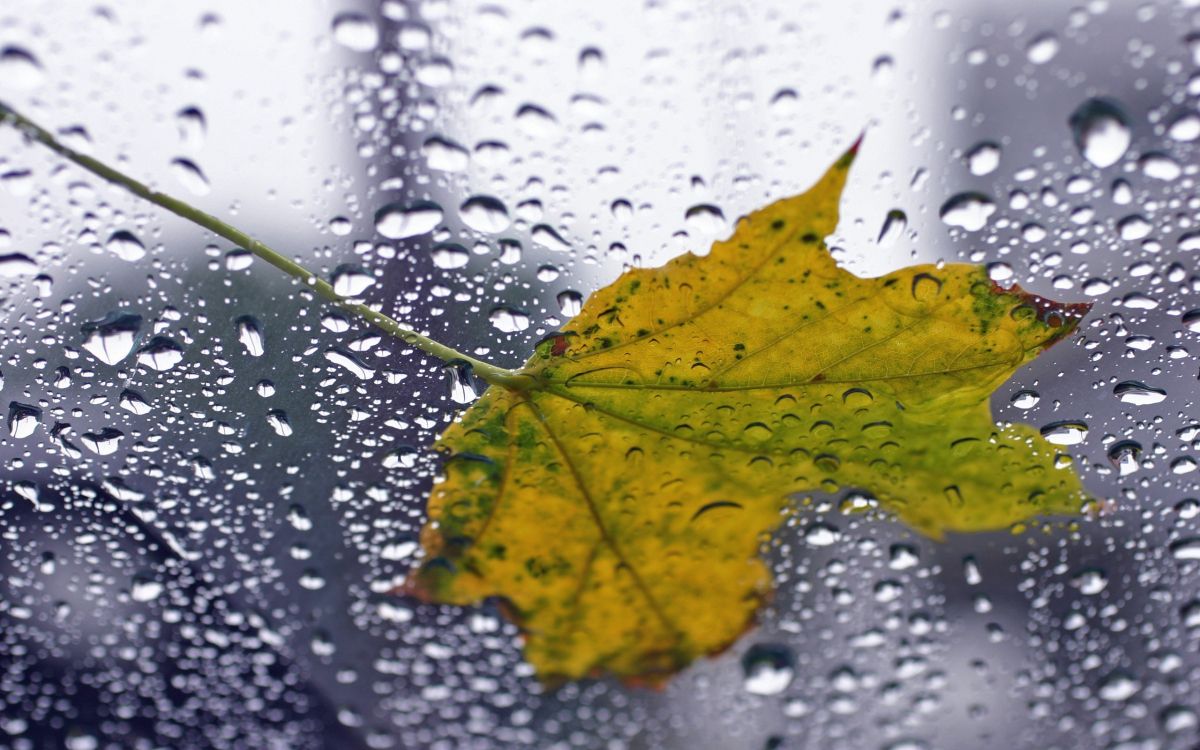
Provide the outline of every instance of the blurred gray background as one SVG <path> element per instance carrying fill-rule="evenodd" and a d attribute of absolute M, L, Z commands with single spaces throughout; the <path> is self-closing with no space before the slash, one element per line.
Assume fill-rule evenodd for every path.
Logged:
<path fill-rule="evenodd" d="M 1186 313 L 1195 307 L 1196 145 L 1200 12 L 1184 3 L 1091 3 L 665 2 L 104 2 L 9 0 L 0 10 L 0 96 L 89 152 L 233 222 L 324 274 L 351 263 L 375 278 L 365 297 L 443 341 L 506 365 L 519 365 L 532 342 L 567 318 L 559 295 L 594 291 L 630 264 L 653 265 L 727 235 L 737 216 L 804 188 L 864 130 L 834 245 L 846 267 L 864 276 L 935 260 L 991 263 L 995 279 L 1096 306 L 1073 341 L 1056 347 L 995 394 L 998 420 L 1085 423 L 1086 437 L 1068 449 L 1105 512 L 1029 531 L 925 540 L 883 517 L 841 515 L 834 497 L 789 522 L 768 549 L 779 587 L 759 626 L 726 655 L 698 663 L 658 693 L 596 680 L 545 691 L 522 662 L 515 631 L 495 610 L 421 606 L 386 594 L 409 569 L 436 460 L 428 446 L 457 410 L 440 367 L 295 293 L 294 284 L 214 237 L 98 181 L 7 130 L 0 130 L 0 253 L 31 261 L 0 263 L 0 396 L 37 425 L 1 430 L 0 746 L 18 748 L 889 748 L 1188 748 L 1197 745 L 1197 505 L 1194 466 L 1196 367 Z M 141 316 L 138 347 L 164 336 L 183 352 L 178 365 L 158 372 L 134 353 L 112 365 L 85 350 L 85 325 L 116 311 Z M 1125 125 L 1092 135 L 1127 147 L 1112 165 L 1086 160 L 1068 119 L 1093 97 L 1112 99 Z M 375 229 L 377 210 L 421 200 L 441 206 L 442 220 L 413 237 L 389 238 Z M 974 232 L 942 220 L 943 205 L 965 191 L 986 196 L 993 211 Z M 488 228 L 458 207 L 477 194 L 505 204 L 508 221 Z M 742 659 L 758 645 L 795 660 L 790 679 Z M 239 343 L 238 319 L 250 314 L 265 333 L 263 357 Z M 1166 392 L 1157 403 L 1129 403 L 1113 391 L 1132 380 Z M 334 346 L 361 359 L 366 380 L 325 357 Z M 122 260 L 118 231 L 135 235 L 146 256 Z M 833 544 L 814 546 L 811 524 L 837 528 Z M 108 428 L 122 434 L 111 453 L 92 449 Z M 137 392 L 149 411 L 121 406 Z"/>

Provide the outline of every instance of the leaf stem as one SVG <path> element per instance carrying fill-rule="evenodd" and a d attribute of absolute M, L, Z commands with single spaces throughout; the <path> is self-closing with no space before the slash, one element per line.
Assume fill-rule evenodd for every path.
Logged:
<path fill-rule="evenodd" d="M 325 299 L 394 337 L 449 364 L 467 363 L 478 377 L 490 384 L 520 389 L 528 388 L 530 381 L 529 377 L 472 357 L 410 329 L 394 319 L 361 303 L 344 298 L 337 294 L 329 283 L 299 263 L 279 253 L 243 231 L 179 199 L 151 188 L 120 171 L 90 156 L 78 152 L 65 145 L 50 132 L 4 103 L 0 101 L 0 124 L 10 124 L 28 138 L 39 143 L 83 168 L 147 201 L 159 206 L 248 250 L 256 256 L 294 278 Z"/>

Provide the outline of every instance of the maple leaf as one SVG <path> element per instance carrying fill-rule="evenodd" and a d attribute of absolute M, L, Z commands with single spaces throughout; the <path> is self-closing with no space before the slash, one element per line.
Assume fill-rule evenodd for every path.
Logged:
<path fill-rule="evenodd" d="M 525 656 L 545 680 L 610 673 L 632 681 L 659 682 L 698 657 L 723 650 L 745 630 L 770 589 L 769 571 L 757 554 L 767 534 L 781 523 L 790 494 L 806 490 L 860 489 L 925 535 L 1004 528 L 1039 514 L 1076 513 L 1084 501 L 1080 482 L 1064 458 L 1029 425 L 996 426 L 987 397 L 1018 368 L 1073 330 L 1089 306 L 1060 304 L 992 284 L 984 268 L 972 265 L 914 266 L 874 279 L 861 279 L 836 266 L 822 240 L 833 231 L 853 148 L 806 193 L 771 204 L 740 221 L 733 236 L 702 257 L 686 253 L 657 269 L 633 269 L 591 297 L 562 333 L 542 343 L 523 369 L 524 386 L 492 388 L 438 439 L 449 458 L 428 502 L 429 522 L 421 536 L 426 560 L 404 589 L 429 601 L 465 605 L 498 596 L 525 633 Z"/>

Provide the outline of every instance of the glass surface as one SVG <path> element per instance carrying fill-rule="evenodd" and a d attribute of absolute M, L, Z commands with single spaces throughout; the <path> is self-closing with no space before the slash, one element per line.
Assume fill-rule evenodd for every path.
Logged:
<path fill-rule="evenodd" d="M 859 134 L 866 134 L 830 245 L 846 269 L 872 276 L 921 261 L 987 263 L 996 282 L 1095 305 L 1078 332 L 1002 385 L 991 399 L 997 420 L 1081 425 L 1060 435 L 1102 512 L 1017 535 L 1004 531 L 928 540 L 888 517 L 843 515 L 836 497 L 819 497 L 765 545 L 777 588 L 754 628 L 724 654 L 698 661 L 658 692 L 600 679 L 543 687 L 522 659 L 519 633 L 494 603 L 470 609 L 419 604 L 391 593 L 417 561 L 425 499 L 441 465 L 431 443 L 461 409 L 442 364 L 320 303 L 265 263 L 0 128 L 0 396 L 10 409 L 0 442 L 0 747 L 29 748 L 859 748 L 1191 748 L 1200 743 L 1197 452 L 1197 270 L 1200 8 L 1195 2 L 764 2 L 498 0 L 491 2 L 8 0 L 0 7 L 0 98 L 57 132 L 68 143 L 232 222 L 442 342 L 510 368 L 626 266 L 654 266 L 729 234 L 738 216 L 805 189 Z M 422 201 L 425 212 L 376 223 L 380 209 Z M 837 533 L 804 534 L 816 522 Z"/>

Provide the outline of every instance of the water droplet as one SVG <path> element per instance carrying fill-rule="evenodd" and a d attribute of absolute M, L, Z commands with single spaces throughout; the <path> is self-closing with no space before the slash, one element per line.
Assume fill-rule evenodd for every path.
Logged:
<path fill-rule="evenodd" d="M 211 189 L 207 178 L 198 165 L 188 159 L 178 158 L 171 161 L 171 168 L 177 179 L 182 186 L 194 195 L 199 196 L 207 195 Z"/>
<path fill-rule="evenodd" d="M 18 90 L 30 90 L 38 87 L 44 79 L 44 74 L 40 61 L 25 49 L 13 46 L 8 46 L 0 50 L 0 87 Z"/>
<path fill-rule="evenodd" d="M 579 314 L 582 306 L 583 296 L 578 292 L 571 290 L 567 290 L 558 294 L 556 298 L 561 313 L 568 318 L 573 317 Z"/>
<path fill-rule="evenodd" d="M 709 237 L 719 235 L 727 231 L 728 227 L 722 210 L 717 206 L 709 204 L 698 204 L 687 209 L 685 213 L 685 224 L 690 232 Z"/>
<path fill-rule="evenodd" d="M 355 355 L 341 348 L 335 347 L 325 350 L 324 355 L 326 360 L 340 366 L 361 380 L 369 380 L 373 378 L 376 371 L 367 365 Z"/>
<path fill-rule="evenodd" d="M 1047 63 L 1057 55 L 1060 47 L 1059 41 L 1056 35 L 1050 32 L 1045 32 L 1034 37 L 1026 48 L 1026 56 L 1029 61 L 1038 65 Z"/>
<path fill-rule="evenodd" d="M 137 357 L 138 363 L 157 371 L 169 371 L 183 360 L 183 348 L 170 339 L 162 336 L 154 336 L 145 346 L 138 350 Z"/>
<path fill-rule="evenodd" d="M 435 136 L 426 140 L 422 148 L 422 152 L 430 169 L 451 172 L 462 172 L 468 168 L 470 157 L 466 148 L 446 138 Z"/>
<path fill-rule="evenodd" d="M 530 322 L 528 315 L 518 309 L 507 306 L 498 306 L 492 310 L 489 316 L 489 320 L 495 328 L 506 333 L 513 333 L 525 330 L 529 326 Z"/>
<path fill-rule="evenodd" d="M 953 196 L 942 205 L 939 214 L 943 222 L 950 226 L 959 227 L 967 231 L 973 232 L 982 229 L 987 223 L 988 218 L 995 212 L 995 205 L 991 198 L 981 193 L 975 192 L 965 192 Z"/>
<path fill-rule="evenodd" d="M 1173 181 L 1181 175 L 1183 169 L 1176 160 L 1165 154 L 1157 152 L 1152 152 L 1140 157 L 1138 164 L 1143 174 L 1151 178 L 1166 181 Z"/>
<path fill-rule="evenodd" d="M 266 421 L 276 434 L 282 437 L 287 437 L 293 435 L 293 430 L 286 412 L 282 410 L 269 410 L 266 416 Z"/>
<path fill-rule="evenodd" d="M 1140 690 L 1140 683 L 1130 674 L 1121 670 L 1115 670 L 1104 678 L 1099 687 L 1098 694 L 1101 699 L 1112 702 L 1120 702 L 1129 699 Z"/>
<path fill-rule="evenodd" d="M 140 393 L 129 389 L 122 391 L 119 397 L 119 405 L 127 411 L 136 415 L 141 416 L 149 413 L 152 409 L 150 405 Z"/>
<path fill-rule="evenodd" d="M 1121 402 L 1134 405 L 1150 405 L 1162 402 L 1166 397 L 1166 391 L 1161 389 L 1150 386 L 1138 381 L 1122 381 L 1114 387 L 1113 392 Z"/>
<path fill-rule="evenodd" d="M 1128 119 L 1120 105 L 1113 100 L 1105 98 L 1093 98 L 1084 102 L 1070 115 L 1069 122 L 1076 144 L 1084 158 L 1096 167 L 1103 168 L 1113 165 L 1124 155 L 1131 142 L 1131 133 Z"/>
<path fill-rule="evenodd" d="M 131 599 L 137 602 L 148 602 L 157 599 L 163 592 L 166 589 L 162 583 L 144 575 L 134 576 L 131 584 L 130 595 Z"/>
<path fill-rule="evenodd" d="M 132 262 L 140 260 L 146 255 L 145 247 L 135 235 L 125 230 L 119 230 L 112 233 L 105 244 L 105 248 L 122 260 Z"/>
<path fill-rule="evenodd" d="M 976 145 L 966 155 L 969 170 L 973 175 L 980 176 L 991 174 L 999 165 L 1002 151 L 999 145 L 993 142 L 987 141 Z"/>
<path fill-rule="evenodd" d="M 385 205 L 375 214 L 375 226 L 378 233 L 390 239 L 400 239 L 416 236 L 430 232 L 442 221 L 444 214 L 440 205 L 427 201 L 419 201 L 407 206 L 395 203 Z"/>
<path fill-rule="evenodd" d="M 1170 551 L 1174 560 L 1185 561 L 1200 560 L 1200 537 L 1186 537 L 1175 542 L 1170 545 Z"/>
<path fill-rule="evenodd" d="M 539 224 L 532 228 L 531 237 L 534 242 L 552 251 L 559 252 L 566 252 L 570 250 L 570 245 L 554 229 L 547 225 L 543 224 Z"/>
<path fill-rule="evenodd" d="M 116 452 L 124 435 L 121 431 L 111 427 L 106 427 L 97 432 L 86 432 L 82 434 L 81 439 L 85 447 L 100 456 L 110 455 Z"/>
<path fill-rule="evenodd" d="M 1040 395 L 1036 391 L 1028 390 L 1021 390 L 1014 394 L 1010 399 L 1010 403 L 1018 408 L 1026 410 L 1032 408 L 1038 404 L 1040 400 Z"/>
<path fill-rule="evenodd" d="M 1123 440 L 1112 445 L 1107 452 L 1107 456 L 1110 462 L 1117 471 L 1119 476 L 1124 477 L 1134 473 L 1139 470 L 1142 447 L 1139 443 L 1129 440 Z"/>
<path fill-rule="evenodd" d="M 454 363 L 448 365 L 444 368 L 449 377 L 449 391 L 451 400 L 460 404 L 469 404 L 478 398 L 478 392 L 474 384 L 474 378 L 472 368 L 466 363 Z"/>
<path fill-rule="evenodd" d="M 410 446 L 400 446 L 384 456 L 382 463 L 385 468 L 401 468 L 410 469 L 416 467 L 419 455 L 418 451 Z"/>
<path fill-rule="evenodd" d="M 235 322 L 238 334 L 238 339 L 249 356 L 256 357 L 262 357 L 265 351 L 263 330 L 258 320 L 252 316 L 240 316 Z"/>
<path fill-rule="evenodd" d="M 1200 332 L 1200 309 L 1194 309 L 1188 311 L 1181 316 L 1181 321 L 1185 328 L 1193 332 Z"/>
<path fill-rule="evenodd" d="M 40 408 L 12 401 L 9 408 L 7 425 L 10 436 L 16 439 L 23 439 L 33 434 L 41 420 L 42 413 Z"/>
<path fill-rule="evenodd" d="M 331 282 L 334 292 L 342 298 L 357 298 L 367 289 L 376 283 L 374 277 L 362 267 L 348 264 L 342 264 L 335 269 L 331 277 Z"/>
<path fill-rule="evenodd" d="M 795 657 L 791 650 L 782 645 L 764 644 L 755 644 L 750 647 L 742 658 L 742 666 L 744 677 L 743 687 L 747 692 L 757 695 L 776 695 L 784 691 L 791 683 L 795 675 Z"/>
<path fill-rule="evenodd" d="M 30 258 L 26 255 L 19 253 L 0 255 L 0 277 L 6 278 L 10 278 L 32 274 L 37 272 L 38 268 L 37 264 Z"/>
<path fill-rule="evenodd" d="M 835 527 L 826 523 L 817 522 L 809 525 L 805 532 L 804 537 L 806 543 L 812 546 L 819 547 L 823 547 L 832 545 L 839 541 L 841 537 L 840 531 Z"/>
<path fill-rule="evenodd" d="M 1081 594 L 1089 596 L 1097 595 L 1106 589 L 1108 585 L 1108 579 L 1106 573 L 1102 569 L 1096 568 L 1089 568 L 1082 571 L 1073 578 L 1071 582 L 1073 586 L 1079 590 Z"/>
<path fill-rule="evenodd" d="M 895 243 L 903 234 L 907 227 L 907 216 L 904 211 L 897 209 L 893 209 L 888 212 L 885 218 L 877 238 L 877 244 L 882 247 L 889 247 Z"/>
<path fill-rule="evenodd" d="M 464 267 L 470 259 L 470 253 L 460 245 L 454 244 L 440 244 L 433 247 L 431 251 L 431 256 L 433 264 L 440 269 L 449 270 Z"/>
<path fill-rule="evenodd" d="M 525 104 L 518 109 L 515 115 L 517 125 L 523 132 L 532 137 L 548 137 L 558 132 L 558 121 L 547 111 L 533 104 Z"/>
<path fill-rule="evenodd" d="M 333 20 L 331 28 L 335 41 L 348 49 L 358 52 L 366 52 L 375 48 L 379 41 L 379 31 L 374 21 L 367 16 L 357 13 L 343 13 L 336 16 Z"/>
<path fill-rule="evenodd" d="M 1087 424 L 1081 421 L 1056 421 L 1041 427 L 1041 434 L 1049 443 L 1066 446 L 1082 443 L 1087 436 L 1088 428 Z"/>
<path fill-rule="evenodd" d="M 137 343 L 142 322 L 141 316 L 123 312 L 112 312 L 99 321 L 86 323 L 80 328 L 85 337 L 82 348 L 107 365 L 115 365 L 129 355 Z"/>
<path fill-rule="evenodd" d="M 476 195 L 467 199 L 460 207 L 460 216 L 463 222 L 470 228 L 483 233 L 497 233 L 509 228 L 511 220 L 504 204 L 497 199 L 489 196 Z"/>
<path fill-rule="evenodd" d="M 1123 218 L 1118 222 L 1117 227 L 1120 235 L 1123 240 L 1132 241 L 1139 240 L 1149 236 L 1154 226 L 1143 217 L 1135 214 Z"/>
<path fill-rule="evenodd" d="M 1183 142 L 1189 142 L 1200 138 L 1200 115 L 1194 112 L 1187 112 L 1180 115 L 1173 120 L 1168 129 L 1168 134 L 1172 139 Z"/>
<path fill-rule="evenodd" d="M 203 146 L 206 134 L 206 120 L 202 111 L 196 107 L 187 107 L 178 111 L 175 116 L 177 129 L 182 143 L 185 147 L 194 151 L 199 149 Z"/>

